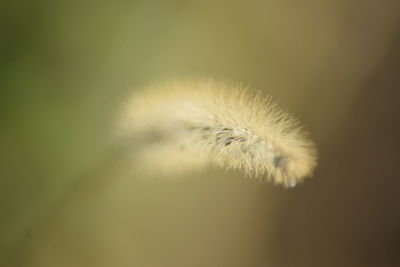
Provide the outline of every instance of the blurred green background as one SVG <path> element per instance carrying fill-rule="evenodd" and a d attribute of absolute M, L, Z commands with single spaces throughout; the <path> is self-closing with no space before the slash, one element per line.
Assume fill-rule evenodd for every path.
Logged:
<path fill-rule="evenodd" d="M 400 265 L 399 156 L 399 131 L 400 4 L 399 0 L 338 0 L 316 1 L 309 0 L 185 1 L 11 1 L 1 0 L 0 6 L 0 266 L 333 266 L 396 266 Z M 195 76 L 221 78 L 242 83 L 278 98 L 281 104 L 302 120 L 318 144 L 321 163 L 313 179 L 291 191 L 242 177 L 240 173 L 214 169 L 175 180 L 151 179 L 133 169 L 114 152 L 113 128 L 119 107 L 134 89 L 148 82 L 168 77 L 190 77 Z"/>

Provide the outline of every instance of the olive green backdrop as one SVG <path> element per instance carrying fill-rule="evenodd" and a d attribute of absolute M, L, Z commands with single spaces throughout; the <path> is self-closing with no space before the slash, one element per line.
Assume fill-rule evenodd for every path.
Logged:
<path fill-rule="evenodd" d="M 399 168 L 399 122 L 400 2 L 396 0 L 373 1 L 337 0 L 320 1 L 274 0 L 221 1 L 217 0 L 189 1 L 2 1 L 0 8 L 0 266 L 7 266 L 285 266 L 396 266 L 400 263 Z M 213 169 L 175 179 L 151 178 L 130 168 L 129 161 L 119 157 L 114 136 L 115 118 L 119 107 L 137 86 L 167 77 L 196 77 L 201 76 L 238 82 L 272 95 L 285 107 L 302 120 L 318 144 L 321 161 L 314 178 L 292 191 L 244 178 L 240 173 Z"/>

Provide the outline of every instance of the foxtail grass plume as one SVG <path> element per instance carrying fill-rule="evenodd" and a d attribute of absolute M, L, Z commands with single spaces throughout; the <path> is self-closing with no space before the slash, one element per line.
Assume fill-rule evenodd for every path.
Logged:
<path fill-rule="evenodd" d="M 210 164 L 241 171 L 248 177 L 261 177 L 291 188 L 306 177 L 311 177 L 316 165 L 317 152 L 314 145 L 296 119 L 277 107 L 276 102 L 272 102 L 271 98 L 263 96 L 259 93 L 253 93 L 247 88 L 209 80 L 172 80 L 154 84 L 135 92 L 123 110 L 121 128 L 124 134 L 137 144 L 134 152 L 136 164 L 164 173 L 173 173 L 187 169 L 202 168 Z"/>

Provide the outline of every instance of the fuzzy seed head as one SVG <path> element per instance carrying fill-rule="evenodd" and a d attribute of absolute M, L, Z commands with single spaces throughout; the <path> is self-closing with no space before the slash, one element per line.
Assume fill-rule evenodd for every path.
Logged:
<path fill-rule="evenodd" d="M 125 107 L 123 113 L 120 128 L 124 134 L 142 144 L 136 152 L 136 159 L 141 165 L 145 165 L 163 172 L 173 172 L 189 169 L 202 168 L 209 164 L 217 165 L 225 168 L 238 170 L 244 172 L 247 177 L 264 177 L 278 184 L 282 184 L 287 187 L 292 187 L 305 178 L 311 176 L 316 166 L 317 155 L 314 143 L 309 138 L 297 120 L 281 109 L 267 97 L 252 93 L 247 89 L 242 87 L 208 80 L 174 80 L 151 85 L 134 94 Z"/>

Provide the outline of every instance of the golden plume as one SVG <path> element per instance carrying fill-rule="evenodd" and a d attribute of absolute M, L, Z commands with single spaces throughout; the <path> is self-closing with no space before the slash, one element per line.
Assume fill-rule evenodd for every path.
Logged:
<path fill-rule="evenodd" d="M 281 109 L 267 97 L 253 93 L 242 87 L 209 80 L 171 80 L 150 85 L 135 93 L 123 109 L 121 128 L 124 134 L 136 142 L 135 160 L 138 165 L 146 166 L 150 169 L 166 173 L 180 170 L 204 167 L 210 163 L 227 168 L 240 170 L 250 177 L 263 177 L 288 187 L 292 187 L 305 178 L 311 176 L 316 166 L 317 155 L 314 143 L 309 138 L 297 120 Z"/>

